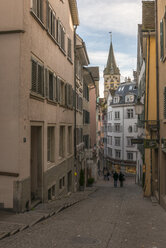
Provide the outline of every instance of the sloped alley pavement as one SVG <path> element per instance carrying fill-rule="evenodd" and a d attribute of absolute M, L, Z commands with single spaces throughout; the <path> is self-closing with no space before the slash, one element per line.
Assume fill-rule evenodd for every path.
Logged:
<path fill-rule="evenodd" d="M 69 197 L 63 209 L 50 217 L 34 225 L 29 225 L 26 229 L 11 236 L 5 238 L 0 241 L 0 248 L 46 248 L 44 247 L 51 248 L 91 248 L 95 247 L 100 248 L 166 248 L 166 212 L 156 203 L 151 201 L 151 199 L 144 198 L 140 187 L 134 183 L 134 179 L 130 178 L 126 179 L 124 188 L 113 188 L 113 180 L 105 182 L 101 179 L 98 182 L 96 186 L 98 190 L 96 191 L 94 187 L 91 191 L 87 191 L 80 196 L 77 195 L 77 203 L 74 204 L 74 196 Z M 45 213 L 54 207 L 48 204 L 38 208 L 38 211 L 45 211 Z M 72 198 L 73 197 L 73 205 L 70 207 Z"/>

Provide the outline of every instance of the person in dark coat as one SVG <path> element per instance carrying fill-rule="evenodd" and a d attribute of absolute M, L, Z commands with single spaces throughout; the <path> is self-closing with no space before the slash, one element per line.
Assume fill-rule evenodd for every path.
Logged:
<path fill-rule="evenodd" d="M 123 187 L 123 182 L 125 179 L 124 175 L 121 171 L 119 174 L 120 187 Z"/>
<path fill-rule="evenodd" d="M 118 175 L 119 174 L 115 171 L 113 174 L 114 182 L 114 187 L 117 187 Z"/>

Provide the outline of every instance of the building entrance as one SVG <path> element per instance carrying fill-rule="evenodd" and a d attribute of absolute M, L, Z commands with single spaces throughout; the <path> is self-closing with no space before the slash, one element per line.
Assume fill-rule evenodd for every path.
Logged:
<path fill-rule="evenodd" d="M 30 173 L 31 183 L 31 202 L 35 201 L 36 200 L 41 200 L 42 198 L 42 127 L 36 126 L 31 126 L 31 169 Z"/>

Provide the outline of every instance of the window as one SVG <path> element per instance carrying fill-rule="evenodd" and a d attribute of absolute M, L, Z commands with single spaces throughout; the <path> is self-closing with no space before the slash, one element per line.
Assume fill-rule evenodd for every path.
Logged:
<path fill-rule="evenodd" d="M 119 103 L 119 97 L 114 97 L 113 103 L 114 102 L 115 103 Z"/>
<path fill-rule="evenodd" d="M 136 132 L 138 132 L 138 127 L 136 123 L 134 126 L 134 132 L 138 133 Z"/>
<path fill-rule="evenodd" d="M 128 147 L 132 147 L 135 146 L 131 143 L 131 139 L 133 139 L 133 137 L 127 137 L 127 145 Z"/>
<path fill-rule="evenodd" d="M 68 57 L 71 61 L 72 59 L 72 46 L 71 39 L 68 38 Z"/>
<path fill-rule="evenodd" d="M 120 119 L 120 113 L 121 112 L 117 111 L 113 114 L 115 114 L 115 119 Z"/>
<path fill-rule="evenodd" d="M 65 30 L 61 22 L 59 21 L 61 20 L 57 20 L 57 27 L 56 38 L 61 49 L 65 52 Z"/>
<path fill-rule="evenodd" d="M 64 188 L 65 184 L 65 177 L 64 177 L 60 179 L 59 182 L 59 189 L 60 189 Z"/>
<path fill-rule="evenodd" d="M 52 186 L 52 187 L 48 189 L 48 200 L 51 200 L 55 198 L 55 193 L 56 195 L 55 190 L 55 185 Z"/>
<path fill-rule="evenodd" d="M 108 148 L 108 156 L 111 157 L 112 157 L 112 148 Z"/>
<path fill-rule="evenodd" d="M 32 72 L 31 81 L 31 90 L 36 93 L 42 96 L 44 96 L 44 67 L 36 61 L 34 60 L 32 60 L 32 69 L 30 70 L 32 70 L 31 74 Z"/>
<path fill-rule="evenodd" d="M 81 128 L 76 128 L 76 144 L 78 145 L 83 142 L 83 129 Z"/>
<path fill-rule="evenodd" d="M 133 130 L 132 126 L 129 126 L 128 128 L 128 132 L 131 133 L 133 132 Z"/>
<path fill-rule="evenodd" d="M 128 119 L 132 119 L 134 116 L 134 114 L 133 109 L 127 109 L 127 117 Z"/>
<path fill-rule="evenodd" d="M 166 86 L 164 89 L 164 119 L 166 119 Z"/>
<path fill-rule="evenodd" d="M 83 141 L 86 149 L 90 148 L 89 147 L 89 135 L 84 135 L 83 137 Z"/>
<path fill-rule="evenodd" d="M 69 126 L 68 129 L 68 139 L 67 143 L 68 141 L 67 150 L 68 154 L 71 154 L 72 152 L 72 126 Z"/>
<path fill-rule="evenodd" d="M 115 150 L 115 158 L 120 159 L 121 157 L 121 150 Z"/>
<path fill-rule="evenodd" d="M 131 152 L 127 152 L 127 160 L 133 160 L 133 153 Z"/>
<path fill-rule="evenodd" d="M 112 145 L 112 136 L 108 136 L 107 139 L 107 143 L 108 145 Z"/>
<path fill-rule="evenodd" d="M 120 132 L 121 130 L 120 123 L 116 123 L 114 127 L 114 131 L 116 132 Z"/>
<path fill-rule="evenodd" d="M 65 84 L 61 79 L 60 84 L 60 104 L 64 106 L 65 104 Z"/>
<path fill-rule="evenodd" d="M 112 132 L 112 124 L 108 123 L 107 129 L 108 127 L 108 132 Z"/>
<path fill-rule="evenodd" d="M 89 101 L 89 88 L 88 87 L 84 82 L 83 87 L 83 95 L 86 100 Z"/>
<path fill-rule="evenodd" d="M 83 123 L 85 124 L 89 124 L 90 122 L 90 113 L 88 111 L 84 110 L 83 111 Z"/>
<path fill-rule="evenodd" d="M 32 0 L 32 9 L 35 15 L 42 21 L 43 17 L 43 0 Z"/>
<path fill-rule="evenodd" d="M 65 155 L 65 126 L 60 126 L 59 141 L 59 155 L 62 159 Z"/>
<path fill-rule="evenodd" d="M 56 161 L 55 160 L 54 154 L 56 153 L 54 153 L 55 147 L 55 138 L 54 131 L 54 127 L 48 127 L 47 130 L 47 161 L 52 162 Z"/>
<path fill-rule="evenodd" d="M 45 74 L 46 90 L 46 95 L 49 100 L 57 102 L 58 101 L 59 103 L 58 96 L 59 95 L 57 95 L 59 91 L 58 83 L 57 78 L 54 74 L 54 73 L 46 69 L 45 70 Z"/>
<path fill-rule="evenodd" d="M 133 102 L 134 100 L 134 96 L 133 95 L 129 95 L 125 97 L 125 102 Z"/>
<path fill-rule="evenodd" d="M 73 92 L 72 85 L 71 85 L 67 83 L 65 85 L 65 105 L 70 108 L 74 107 L 73 106 Z"/>
<path fill-rule="evenodd" d="M 53 77 L 53 73 L 49 72 L 49 99 L 52 100 L 54 99 L 54 86 Z"/>
<path fill-rule="evenodd" d="M 115 146 L 120 146 L 121 144 L 121 138 L 119 137 L 115 137 Z"/>
<path fill-rule="evenodd" d="M 51 34 L 55 39 L 56 29 L 55 31 L 56 27 L 56 22 L 55 13 L 51 7 L 49 3 L 48 2 L 47 9 L 47 27 L 49 34 Z"/>
<path fill-rule="evenodd" d="M 78 110 L 82 111 L 83 107 L 83 102 L 82 97 L 80 97 L 76 92 L 76 98 L 77 106 L 76 104 L 77 110 Z"/>
<path fill-rule="evenodd" d="M 160 23 L 160 59 L 163 60 L 164 58 L 164 25 L 163 18 Z"/>

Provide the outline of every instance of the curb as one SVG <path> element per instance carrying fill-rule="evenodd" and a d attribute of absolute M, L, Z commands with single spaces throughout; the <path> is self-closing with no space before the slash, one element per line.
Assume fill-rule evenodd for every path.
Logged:
<path fill-rule="evenodd" d="M 89 195 L 90 195 L 97 191 L 99 189 L 97 188 L 92 191 L 89 191 L 87 195 L 82 197 L 81 199 L 77 200 L 71 200 L 71 202 L 67 203 L 66 203 L 56 210 L 46 214 L 46 213 L 41 216 L 34 221 L 27 225 L 25 225 L 10 232 L 6 232 L 6 233 L 0 235 L 0 240 L 1 240 L 7 237 L 14 235 L 19 232 L 21 232 L 26 229 L 32 227 L 38 223 L 51 217 L 54 215 L 55 215 L 72 206 L 82 201 L 87 199 Z"/>

